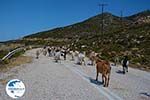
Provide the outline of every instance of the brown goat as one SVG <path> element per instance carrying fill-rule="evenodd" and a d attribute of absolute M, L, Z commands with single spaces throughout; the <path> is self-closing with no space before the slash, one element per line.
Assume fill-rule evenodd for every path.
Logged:
<path fill-rule="evenodd" d="M 96 62 L 96 69 L 97 73 L 96 77 L 96 81 L 98 81 L 98 74 L 101 73 L 102 75 L 102 82 L 104 87 L 108 87 L 110 78 L 111 68 L 110 63 L 107 61 L 98 59 Z"/>

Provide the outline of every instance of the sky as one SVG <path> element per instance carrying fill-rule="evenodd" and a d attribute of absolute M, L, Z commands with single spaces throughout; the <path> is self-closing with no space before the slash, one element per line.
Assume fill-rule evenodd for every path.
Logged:
<path fill-rule="evenodd" d="M 21 38 L 24 36 L 38 32 L 52 29 L 57 27 L 61 27 L 69 25 L 86 20 L 87 19 L 100 13 L 101 13 L 101 8 L 97 4 L 104 3 L 108 5 L 104 8 L 104 12 L 105 11 L 112 13 L 112 14 L 120 16 L 120 12 L 123 11 L 123 15 L 126 16 L 132 15 L 139 12 L 150 9 L 150 0 L 0 0 L 0 41 L 4 41 L 8 40 Z"/>

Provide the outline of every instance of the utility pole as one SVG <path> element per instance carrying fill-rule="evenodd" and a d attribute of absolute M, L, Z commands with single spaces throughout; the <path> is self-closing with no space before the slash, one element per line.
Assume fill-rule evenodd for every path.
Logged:
<path fill-rule="evenodd" d="M 102 15 L 101 20 L 102 18 L 102 22 L 101 29 L 102 27 L 101 32 L 103 36 L 104 26 L 104 16 L 103 15 L 104 11 L 104 7 L 108 5 L 106 4 L 102 4 L 104 3 L 98 5 L 98 6 L 103 8 L 101 8 L 102 12 Z"/>
<path fill-rule="evenodd" d="M 123 11 L 121 11 L 121 17 L 120 15 L 121 24 L 122 29 L 123 27 Z"/>

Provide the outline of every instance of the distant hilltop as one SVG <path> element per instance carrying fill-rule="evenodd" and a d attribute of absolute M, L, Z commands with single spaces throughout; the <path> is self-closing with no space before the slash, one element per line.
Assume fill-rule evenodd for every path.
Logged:
<path fill-rule="evenodd" d="M 51 30 L 40 32 L 30 35 L 24 37 L 25 39 L 30 38 L 43 38 L 41 39 L 50 38 L 71 38 L 83 36 L 87 35 L 96 34 L 101 34 L 101 29 L 102 17 L 101 19 L 102 14 L 100 14 L 86 20 L 82 22 L 81 22 L 71 25 L 64 27 L 56 28 Z M 104 32 L 107 33 L 114 33 L 122 29 L 122 25 L 125 27 L 132 27 L 133 25 L 137 25 L 150 24 L 150 10 L 146 10 L 146 11 L 141 12 L 133 15 L 131 16 L 121 18 L 110 13 L 106 12 L 103 14 L 104 18 Z M 121 24 L 122 22 L 123 24 Z"/>

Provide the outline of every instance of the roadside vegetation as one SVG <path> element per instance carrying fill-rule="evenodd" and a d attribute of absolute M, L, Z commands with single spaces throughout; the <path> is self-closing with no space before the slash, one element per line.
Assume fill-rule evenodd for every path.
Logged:
<path fill-rule="evenodd" d="M 2 60 L 4 61 L 1 60 L 0 63 L 0 72 L 4 72 L 12 68 L 13 67 L 18 66 L 22 64 L 28 63 L 32 61 L 32 59 L 33 58 L 22 55 L 26 52 L 23 50 L 16 52 L 15 54 L 8 59 Z M 12 50 L 17 48 L 19 47 L 14 46 L 15 48 L 10 47 L 12 46 L 8 47 L 8 45 L 9 44 L 3 44 L 3 47 L 7 46 L 6 48 L 0 48 L 1 49 L 0 54 L 0 59 L 1 59 L 10 52 Z M 10 43 L 9 45 L 11 45 Z"/>

